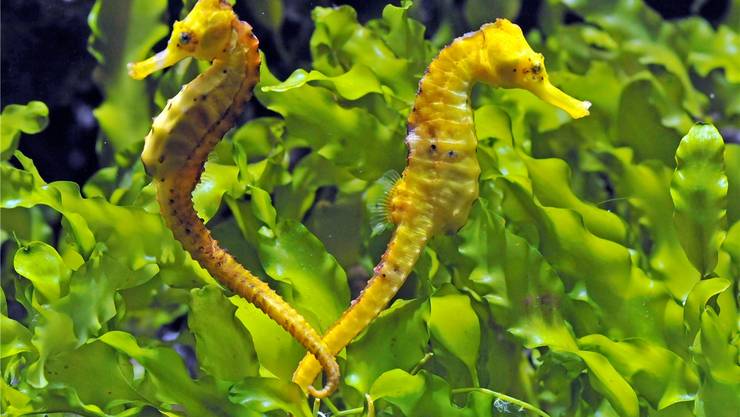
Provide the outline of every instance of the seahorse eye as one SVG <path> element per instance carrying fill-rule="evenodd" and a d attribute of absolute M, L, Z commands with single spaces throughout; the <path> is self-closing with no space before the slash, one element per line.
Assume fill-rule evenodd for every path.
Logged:
<path fill-rule="evenodd" d="M 180 33 L 179 42 L 180 44 L 184 45 L 188 44 L 191 40 L 191 34 L 188 32 L 182 32 Z"/>

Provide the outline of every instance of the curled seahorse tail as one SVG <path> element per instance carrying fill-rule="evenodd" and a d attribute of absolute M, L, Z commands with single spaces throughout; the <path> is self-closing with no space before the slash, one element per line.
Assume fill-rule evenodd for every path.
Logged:
<path fill-rule="evenodd" d="M 192 202 L 192 193 L 198 182 L 208 155 L 233 124 L 233 119 L 240 113 L 243 103 L 247 101 L 256 79 L 244 81 L 248 86 L 234 99 L 234 104 L 207 132 L 201 139 L 200 144 L 186 157 L 186 161 L 180 168 L 162 177 L 157 185 L 157 195 L 162 216 L 175 237 L 199 264 L 221 283 L 257 307 L 283 328 L 313 355 L 318 358 L 327 375 L 327 384 L 321 391 L 308 390 L 310 394 L 320 398 L 326 397 L 337 389 L 339 381 L 339 366 L 330 351 L 322 341 L 320 336 L 305 319 L 264 282 L 255 276 L 243 266 L 214 239 L 202 220 L 197 215 Z M 211 92 L 211 100 L 219 100 L 217 92 Z M 183 123 L 192 119 L 198 123 L 196 118 L 183 118 Z"/>
<path fill-rule="evenodd" d="M 177 238 L 191 255 L 220 282 L 237 294 L 252 303 L 282 327 L 312 354 L 319 358 L 320 365 L 327 373 L 327 384 L 321 391 L 308 388 L 309 393 L 318 398 L 324 398 L 337 389 L 339 381 L 339 367 L 334 357 L 322 341 L 320 336 L 306 320 L 266 284 L 247 270 L 229 253 L 219 246 L 194 210 L 188 186 L 184 186 L 183 182 L 194 183 L 193 178 L 198 173 L 190 171 L 190 174 L 162 181 L 158 188 L 158 198 L 163 216 Z"/>
<path fill-rule="evenodd" d="M 422 215 L 409 222 L 400 224 L 396 230 L 380 263 L 376 266 L 374 274 L 361 294 L 354 300 L 351 305 L 324 335 L 323 342 L 327 347 L 330 354 L 336 355 L 353 339 L 374 320 L 398 291 L 407 278 L 426 243 L 430 235 L 431 223 L 428 218 Z M 313 355 L 307 354 L 302 360 L 293 375 L 293 382 L 304 388 L 309 387 L 321 371 L 322 366 Z"/>

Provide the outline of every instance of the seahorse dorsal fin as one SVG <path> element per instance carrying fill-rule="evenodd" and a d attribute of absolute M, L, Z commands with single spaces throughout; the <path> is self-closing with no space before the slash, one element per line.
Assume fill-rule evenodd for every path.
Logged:
<path fill-rule="evenodd" d="M 401 178 L 401 175 L 395 170 L 389 170 L 382 175 L 375 183 L 382 191 L 370 200 L 370 207 L 372 235 L 377 235 L 392 227 L 393 223 L 391 219 L 390 203 L 392 197 L 393 189 Z"/>

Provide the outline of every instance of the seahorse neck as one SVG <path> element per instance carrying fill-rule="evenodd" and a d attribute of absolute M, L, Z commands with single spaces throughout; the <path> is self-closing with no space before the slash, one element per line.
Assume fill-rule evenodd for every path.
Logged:
<path fill-rule="evenodd" d="M 419 89 L 413 110 L 409 118 L 409 130 L 419 125 L 440 119 L 460 123 L 472 123 L 472 110 L 469 103 L 470 93 L 480 66 L 479 46 L 474 45 L 479 39 L 480 35 L 474 34 L 458 38 L 442 50 L 432 62 L 419 83 Z"/>

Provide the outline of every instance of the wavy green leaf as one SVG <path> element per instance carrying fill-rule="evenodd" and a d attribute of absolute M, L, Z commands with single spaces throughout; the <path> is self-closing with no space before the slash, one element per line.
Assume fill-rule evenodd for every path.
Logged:
<path fill-rule="evenodd" d="M 261 23 L 274 31 L 278 31 L 284 20 L 284 6 L 282 0 L 258 0 L 250 3 L 250 8 L 254 10 L 255 18 Z"/>
<path fill-rule="evenodd" d="M 369 391 L 369 395 L 373 401 L 383 399 L 399 407 L 405 416 L 410 416 L 413 409 L 425 390 L 426 382 L 424 376 L 420 375 L 412 375 L 400 369 L 394 369 L 383 373 L 376 379 Z"/>
<path fill-rule="evenodd" d="M 688 61 L 697 71 L 700 75 L 705 76 L 712 70 L 716 68 L 723 68 L 728 81 L 736 83 L 740 81 L 740 58 L 736 52 L 740 47 L 740 36 L 736 33 L 737 27 L 721 26 L 715 31 L 706 21 L 698 19 L 691 19 L 681 24 L 681 29 L 689 32 L 691 43 L 691 52 L 688 57 Z"/>
<path fill-rule="evenodd" d="M 431 305 L 431 314 L 429 320 L 429 328 L 432 338 L 432 346 L 437 348 L 437 344 L 462 362 L 468 370 L 470 378 L 474 385 L 478 386 L 478 377 L 476 365 L 480 347 L 481 333 L 479 320 L 471 306 L 471 302 L 468 296 L 451 291 L 447 291 L 443 289 L 430 299 Z"/>
<path fill-rule="evenodd" d="M 350 100 L 357 100 L 370 93 L 383 94 L 385 93 L 380 82 L 369 68 L 363 65 L 356 65 L 346 72 L 340 75 L 333 77 L 329 77 L 318 71 L 307 72 L 301 69 L 297 70 L 287 79 L 281 83 L 275 85 L 267 86 L 262 88 L 262 92 L 284 92 L 292 89 L 299 88 L 310 82 L 317 81 L 322 82 L 320 84 L 328 84 L 335 91 L 344 98 Z"/>
<path fill-rule="evenodd" d="M 670 184 L 673 172 L 667 167 L 655 161 L 649 161 L 637 164 L 631 160 L 631 155 L 603 155 L 610 167 L 615 184 L 618 198 L 625 198 L 630 207 L 634 210 L 635 221 L 642 227 L 635 232 L 640 234 L 641 239 L 651 242 L 652 246 L 646 255 L 649 259 L 649 270 L 658 279 L 664 282 L 676 297 L 683 299 L 700 277 L 699 273 L 689 260 L 680 243 L 672 220 L 674 208 L 670 193 Z"/>
<path fill-rule="evenodd" d="M 727 219 L 728 225 L 734 225 L 740 218 L 740 144 L 726 144 L 725 149 L 725 169 L 728 181 L 727 198 L 726 196 L 727 206 Z"/>
<path fill-rule="evenodd" d="M 0 403 L 4 411 L 9 415 L 14 416 L 27 414 L 35 410 L 31 404 L 31 398 L 27 395 L 9 385 L 4 379 L 0 379 Z"/>
<path fill-rule="evenodd" d="M 167 6 L 166 0 L 97 0 L 88 19 L 92 35 L 89 42 L 89 49 L 99 62 L 96 78 L 107 99 L 94 112 L 101 128 L 101 142 L 111 144 L 115 152 L 122 153 L 129 158 L 138 151 L 151 123 L 151 112 L 146 90 L 146 83 L 131 79 L 127 72 L 127 63 L 143 60 L 156 42 L 165 36 L 169 30 L 161 21 Z"/>
<path fill-rule="evenodd" d="M 339 356 L 344 386 L 328 401 L 312 404 L 289 379 L 305 350 L 260 310 L 235 295 L 227 299 L 208 274 L 189 258 L 161 221 L 153 186 L 136 158 L 151 115 L 209 63 L 189 59 L 143 83 L 127 79 L 125 63 L 144 57 L 165 34 L 166 11 L 184 16 L 196 1 L 97 0 L 90 16 L 91 50 L 99 61 L 96 78 L 104 97 L 98 110 L 100 170 L 81 186 L 70 182 L 45 182 L 31 160 L 16 150 L 20 131 L 35 132 L 45 125 L 46 110 L 39 104 L 4 109 L 0 174 L 2 231 L 1 406 L 7 416 L 41 413 L 90 416 L 283 415 L 454 416 L 477 417 L 538 415 L 577 416 L 734 417 L 738 408 L 737 278 L 740 272 L 740 167 L 736 143 L 740 112 L 738 77 L 738 1 L 710 22 L 699 16 L 709 8 L 697 2 L 692 17 L 663 19 L 653 1 L 543 1 L 526 32 L 528 42 L 546 57 L 550 78 L 563 92 L 593 102 L 591 116 L 576 121 L 525 91 L 475 87 L 472 92 L 481 174 L 481 194 L 462 230 L 433 238 L 391 307 Z M 240 121 L 273 112 L 242 125 L 216 146 L 194 196 L 196 209 L 208 222 L 216 239 L 323 331 L 356 296 L 386 247 L 390 232 L 374 234 L 370 208 L 379 190 L 377 180 L 386 170 L 404 168 L 406 119 L 422 74 L 440 48 L 494 14 L 514 16 L 521 2 L 483 6 L 481 1 L 445 1 L 330 7 L 266 0 L 250 4 L 230 1 L 242 19 L 256 20 L 255 32 L 273 68 L 262 59 L 262 81 Z M 715 133 L 679 141 L 696 120 L 712 121 L 726 143 Z M 727 233 L 721 216 L 726 203 Z"/>
<path fill-rule="evenodd" d="M 32 134 L 39 133 L 47 127 L 48 123 L 48 109 L 45 103 L 38 101 L 32 101 L 25 105 L 10 104 L 4 107 L 0 116 L 0 161 L 7 161 L 17 149 L 21 133 Z"/>
<path fill-rule="evenodd" d="M 398 300 L 380 315 L 372 324 L 365 333 L 347 347 L 347 365 L 344 377 L 346 384 L 354 387 L 361 392 L 369 392 L 384 372 L 397 368 L 411 370 L 424 356 L 429 338 L 430 304 L 425 300 L 418 299 L 413 301 Z"/>
<path fill-rule="evenodd" d="M 308 84 L 282 91 L 265 91 L 265 87 L 269 87 L 279 83 L 267 70 L 267 65 L 262 65 L 262 91 L 257 91 L 256 95 L 265 106 L 283 116 L 286 124 L 286 143 L 291 146 L 309 146 L 323 156 L 341 166 L 351 167 L 353 173 L 361 179 L 375 179 L 388 170 L 402 166 L 401 119 L 399 115 L 393 124 L 389 125 L 361 106 L 340 106 L 335 96 L 330 90 Z"/>
<path fill-rule="evenodd" d="M 274 229 L 276 226 L 277 213 L 272 204 L 270 196 L 265 190 L 257 187 L 251 187 L 251 199 L 252 197 L 251 205 L 254 216 L 269 227 Z"/>
<path fill-rule="evenodd" d="M 588 335 L 578 340 L 578 344 L 582 349 L 599 353 L 605 356 L 620 374 L 625 377 L 632 387 L 642 396 L 648 400 L 653 408 L 661 410 L 679 402 L 689 401 L 693 400 L 699 383 L 699 376 L 686 361 L 671 351 L 641 339 L 633 339 L 620 342 L 614 342 L 601 335 Z"/>
<path fill-rule="evenodd" d="M 261 368 L 284 380 L 290 380 L 297 365 L 305 353 L 304 348 L 281 327 L 267 316 L 259 309 L 242 298 L 235 296 L 229 299 L 237 308 L 236 316 L 239 320 L 250 333 Z"/>
<path fill-rule="evenodd" d="M 63 291 L 66 293 L 71 271 L 53 247 L 43 242 L 30 242 L 29 244 L 22 247 L 16 252 L 14 259 L 14 268 L 18 274 L 26 278 L 31 281 L 38 292 L 46 302 L 52 302 L 58 300 Z"/>
<path fill-rule="evenodd" d="M 711 274 L 717 263 L 717 252 L 725 237 L 726 213 L 726 200 L 728 184 L 724 163 L 724 141 L 715 127 L 704 124 L 696 124 L 682 140 L 676 153 L 676 167 L 671 185 L 671 195 L 675 206 L 674 223 L 678 233 L 678 237 L 688 257 L 703 276 Z"/>
<path fill-rule="evenodd" d="M 700 329 L 701 323 L 701 318 L 707 304 L 713 296 L 714 297 L 728 289 L 732 285 L 729 280 L 722 278 L 712 278 L 698 281 L 687 297 L 684 307 L 683 314 L 683 318 L 686 324 L 688 333 L 688 340 L 692 341 Z"/>
<path fill-rule="evenodd" d="M 521 185 L 504 181 L 497 181 L 506 191 L 507 196 L 504 201 L 504 212 L 516 224 L 535 222 L 537 226 L 540 251 L 562 278 L 566 286 L 573 286 L 580 280 L 585 286 L 585 295 L 599 306 L 603 313 L 604 323 L 614 331 L 619 327 L 625 336 L 645 337 L 650 340 L 663 338 L 658 329 L 661 325 L 655 320 L 656 316 L 662 316 L 672 302 L 663 288 L 657 283 L 649 280 L 643 271 L 634 265 L 627 248 L 616 243 L 593 235 L 584 225 L 581 217 L 572 210 L 544 207 L 535 202 Z"/>
<path fill-rule="evenodd" d="M 535 159 L 522 155 L 532 182 L 533 192 L 543 205 L 552 207 L 569 208 L 579 213 L 583 218 L 585 225 L 597 236 L 620 243 L 624 243 L 626 236 L 626 231 L 623 223 L 617 215 L 583 202 L 574 194 L 570 184 L 571 177 L 567 163 L 559 159 Z"/>
<path fill-rule="evenodd" d="M 127 267 L 137 270 L 156 262 L 161 274 L 170 282 L 189 287 L 200 286 L 204 279 L 211 280 L 207 273 L 191 260 L 165 227 L 158 213 L 149 213 L 139 208 L 118 206 L 110 203 L 102 198 L 82 198 L 77 184 L 62 181 L 46 184 L 34 171 L 34 167 L 30 165 L 30 170 L 22 170 L 1 165 L 3 194 L 0 198 L 0 206 L 4 208 L 48 206 L 70 219 L 69 224 L 77 229 L 78 243 L 81 248 L 89 248 L 91 235 L 96 242 L 105 244 L 107 251 L 111 256 L 125 261 Z"/>
<path fill-rule="evenodd" d="M 312 16 L 316 24 L 316 29 L 311 39 L 310 45 L 315 69 L 331 76 L 338 75 L 347 71 L 355 64 L 362 64 L 372 69 L 380 81 L 389 87 L 394 94 L 405 102 L 410 102 L 416 93 L 416 84 L 412 79 L 419 74 L 406 58 L 397 56 L 387 43 L 382 40 L 380 34 L 358 23 L 356 12 L 351 7 L 343 6 L 336 8 L 326 8 L 318 7 L 313 10 Z M 392 11 L 389 16 L 397 18 Z M 389 36 L 397 35 L 398 30 Z"/>
<path fill-rule="evenodd" d="M 655 82 L 647 79 L 638 79 L 624 87 L 620 100 L 619 109 L 616 121 L 620 142 L 632 148 L 635 152 L 636 159 L 641 160 L 657 159 L 668 166 L 673 166 L 674 155 L 679 142 L 678 136 L 679 132 L 669 127 L 664 126 L 661 120 L 659 108 L 656 102 L 661 95 L 659 88 Z M 650 97 L 646 101 L 645 97 Z"/>
<path fill-rule="evenodd" d="M 262 229 L 259 238 L 259 256 L 264 269 L 270 277 L 287 285 L 288 298 L 293 306 L 320 330 L 324 330 L 339 317 L 349 303 L 349 292 L 345 272 L 332 256 L 327 253 L 322 243 L 301 224 L 290 220 L 282 220 L 277 223 L 273 230 Z"/>
<path fill-rule="evenodd" d="M 235 315 L 236 309 L 223 294 L 222 288 L 212 286 L 206 286 L 191 291 L 190 313 L 188 317 L 188 326 L 195 338 L 195 346 L 199 365 L 209 374 L 219 379 L 230 381 L 238 381 L 249 376 L 257 376 L 259 365 L 251 337 Z"/>
<path fill-rule="evenodd" d="M 26 376 L 28 384 L 35 388 L 44 388 L 48 385 L 48 381 L 45 375 L 45 367 L 47 360 L 57 354 L 74 349 L 79 345 L 74 332 L 74 322 L 68 315 L 54 310 L 52 306 L 43 305 L 45 306 L 34 306 L 37 313 L 35 326 L 32 328 L 34 334 L 31 341 L 38 353 L 38 360 L 29 364 Z"/>
<path fill-rule="evenodd" d="M 623 377 L 614 368 L 607 359 L 601 354 L 582 350 L 576 353 L 586 364 L 589 369 L 588 377 L 595 390 L 603 394 L 621 417 L 636 417 L 640 415 L 637 395 L 633 389 Z"/>
<path fill-rule="evenodd" d="M 149 398 L 156 399 L 166 409 L 183 411 L 187 414 L 221 416 L 225 417 L 235 415 L 245 411 L 242 407 L 224 400 L 227 395 L 224 389 L 217 387 L 212 381 L 202 380 L 196 381 L 190 378 L 183 362 L 174 350 L 161 347 L 140 347 L 131 334 L 119 331 L 111 331 L 101 336 L 99 340 L 138 362 L 143 368 L 145 372 L 141 384 L 138 389 L 140 394 Z"/>
<path fill-rule="evenodd" d="M 69 395 L 67 401 L 70 406 L 84 408 L 84 406 L 97 405 L 112 414 L 117 406 L 124 404 L 129 406 L 149 403 L 148 398 L 138 393 L 134 386 L 134 370 L 132 364 L 125 361 L 119 361 L 119 355 L 113 348 L 99 341 L 93 341 L 75 350 L 62 353 L 47 362 L 46 369 L 46 375 L 55 390 L 63 386 L 73 391 L 76 395 Z"/>
<path fill-rule="evenodd" d="M 253 413 L 247 414 L 256 416 L 265 415 L 264 413 L 276 410 L 282 410 L 288 412 L 292 415 L 297 417 L 301 416 L 308 417 L 312 415 L 306 401 L 304 396 L 299 387 L 291 383 L 282 381 L 272 378 L 249 378 L 234 386 L 229 393 L 229 401 L 246 406 Z"/>
<path fill-rule="evenodd" d="M 10 318 L 3 314 L 0 317 L 0 330 L 3 335 L 0 347 L 0 358 L 5 358 L 12 357 L 23 352 L 33 352 L 34 348 L 31 342 L 32 334 L 27 328 L 17 321 Z"/>
<path fill-rule="evenodd" d="M 212 160 L 207 162 L 199 183 L 196 187 L 193 193 L 193 204 L 198 214 L 206 221 L 212 218 L 217 212 L 220 206 L 224 194 L 228 193 L 235 196 L 243 195 L 245 188 L 238 182 L 238 169 L 235 165 L 221 164 Z"/>

